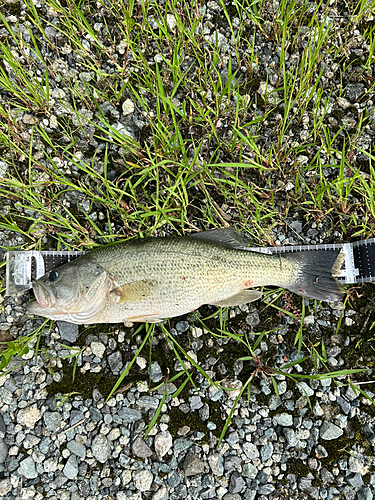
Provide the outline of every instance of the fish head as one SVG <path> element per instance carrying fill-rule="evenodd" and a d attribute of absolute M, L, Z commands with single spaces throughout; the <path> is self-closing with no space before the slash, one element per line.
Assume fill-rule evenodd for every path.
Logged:
<path fill-rule="evenodd" d="M 109 292 L 111 288 L 111 281 L 107 272 L 98 264 L 88 261 L 82 261 L 78 260 L 64 265 L 47 273 L 32 284 L 32 288 L 36 299 L 26 306 L 29 313 L 38 315 L 53 319 L 69 321 L 76 323 L 87 323 L 103 309 Z"/>

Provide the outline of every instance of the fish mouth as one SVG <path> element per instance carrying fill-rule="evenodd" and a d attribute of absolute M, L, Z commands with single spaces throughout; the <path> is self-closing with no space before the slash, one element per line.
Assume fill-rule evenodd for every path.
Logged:
<path fill-rule="evenodd" d="M 35 296 L 36 301 L 41 308 L 49 308 L 55 306 L 57 301 L 56 298 L 56 294 L 53 287 L 49 286 L 45 286 L 42 282 L 37 281 L 32 284 L 32 288 Z"/>

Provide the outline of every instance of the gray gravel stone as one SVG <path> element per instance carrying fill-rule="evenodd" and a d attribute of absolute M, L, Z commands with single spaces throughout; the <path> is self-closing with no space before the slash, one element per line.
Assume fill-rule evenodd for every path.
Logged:
<path fill-rule="evenodd" d="M 12 484 L 9 479 L 4 479 L 0 481 L 0 496 L 7 498 L 9 498 L 5 496 L 7 495 L 11 492 L 12 488 Z"/>
<path fill-rule="evenodd" d="M 257 476 L 258 470 L 252 463 L 245 463 L 242 467 L 242 475 L 247 478 L 252 479 L 253 479 Z"/>
<path fill-rule="evenodd" d="M 243 490 L 246 485 L 245 481 L 237 471 L 235 471 L 231 476 L 229 484 L 229 490 L 231 494 L 239 493 Z"/>
<path fill-rule="evenodd" d="M 345 414 L 349 414 L 351 410 L 351 406 L 350 403 L 340 396 L 338 396 L 336 402 L 337 400 L 337 402 L 341 408 L 341 409 Z"/>
<path fill-rule="evenodd" d="M 258 458 L 259 456 L 259 451 L 256 445 L 255 444 L 246 442 L 243 446 L 243 450 L 248 458 L 251 459 Z"/>
<path fill-rule="evenodd" d="M 77 477 L 78 473 L 78 468 L 77 459 L 75 455 L 70 455 L 65 465 L 63 471 L 63 473 L 68 479 L 72 480 Z"/>
<path fill-rule="evenodd" d="M 181 479 L 179 475 L 176 471 L 172 471 L 168 476 L 168 477 L 167 481 L 170 488 L 174 488 L 176 487 L 181 483 Z"/>
<path fill-rule="evenodd" d="M 246 318 L 246 322 L 248 326 L 249 325 L 252 330 L 256 328 L 260 323 L 260 319 L 259 312 L 257 309 L 253 308 L 249 313 Z"/>
<path fill-rule="evenodd" d="M 70 426 L 73 426 L 81 422 L 83 423 L 85 419 L 83 412 L 79 410 L 72 410 L 70 416 Z"/>
<path fill-rule="evenodd" d="M 324 422 L 320 428 L 320 437 L 325 440 L 331 440 L 336 439 L 339 437 L 343 434 L 343 430 L 339 427 L 337 425 L 333 424 L 330 422 Z"/>
<path fill-rule="evenodd" d="M 262 486 L 258 489 L 259 496 L 260 495 L 269 495 L 275 491 L 275 487 L 271 484 L 266 484 Z"/>
<path fill-rule="evenodd" d="M 152 382 L 156 383 L 160 381 L 163 377 L 163 373 L 159 364 L 160 363 L 154 362 L 151 364 L 151 368 L 150 373 Z"/>
<path fill-rule="evenodd" d="M 183 437 L 181 438 L 177 438 L 174 443 L 174 446 L 175 450 L 182 451 L 184 451 L 191 447 L 193 445 L 193 441 L 187 438 Z"/>
<path fill-rule="evenodd" d="M 326 450 L 322 445 L 318 445 L 317 447 L 316 445 L 316 449 L 315 451 L 317 458 L 326 458 L 328 456 L 328 452 Z"/>
<path fill-rule="evenodd" d="M 306 396 L 306 395 L 310 397 L 314 394 L 314 390 L 305 382 L 299 382 L 297 385 L 297 387 L 300 392 L 302 396 Z"/>
<path fill-rule="evenodd" d="M 20 424 L 26 425 L 30 429 L 34 428 L 35 424 L 41 419 L 41 413 L 39 409 L 35 407 L 27 407 L 25 408 L 20 410 L 17 415 L 17 422 Z"/>
<path fill-rule="evenodd" d="M 108 356 L 108 363 L 112 373 L 117 374 L 121 371 L 122 367 L 123 367 L 122 356 L 120 351 L 116 351 Z"/>
<path fill-rule="evenodd" d="M 293 221 L 290 225 L 291 228 L 295 231 L 300 234 L 302 232 L 303 224 L 301 222 L 297 221 Z"/>
<path fill-rule="evenodd" d="M 155 409 L 157 408 L 159 404 L 159 400 L 157 398 L 150 396 L 141 396 L 137 402 L 137 405 L 143 408 L 150 409 Z"/>
<path fill-rule="evenodd" d="M 67 443 L 67 449 L 72 453 L 76 455 L 80 458 L 84 460 L 86 456 L 86 447 L 82 444 L 76 441 L 77 440 L 72 440 Z"/>
<path fill-rule="evenodd" d="M 363 469 L 364 465 L 364 464 L 362 461 L 355 457 L 351 455 L 348 459 L 348 468 L 351 472 L 355 473 L 359 472 Z"/>
<path fill-rule="evenodd" d="M 368 487 L 363 487 L 365 488 L 361 488 L 357 493 L 357 500 L 373 500 L 373 494 L 370 488 Z"/>
<path fill-rule="evenodd" d="M 106 462 L 110 456 L 111 448 L 107 438 L 103 434 L 98 434 L 93 440 L 91 450 L 92 448 L 92 453 L 95 459 L 102 463 Z"/>
<path fill-rule="evenodd" d="M 63 321 L 57 321 L 57 324 L 61 338 L 71 343 L 75 343 L 77 339 L 79 334 L 79 330 L 78 325 L 71 323 L 70 323 Z"/>
<path fill-rule="evenodd" d="M 340 493 L 345 500 L 354 500 L 354 499 L 356 496 L 356 489 L 354 488 L 350 485 L 346 485 L 341 489 Z"/>
<path fill-rule="evenodd" d="M 44 427 L 45 425 L 46 430 L 53 432 L 57 431 L 60 427 L 61 419 L 61 414 L 58 412 L 45 412 L 43 415 Z"/>
<path fill-rule="evenodd" d="M 134 441 L 132 444 L 132 452 L 138 457 L 142 458 L 146 458 L 151 457 L 153 453 L 149 446 L 148 446 L 142 438 L 138 436 Z"/>
<path fill-rule="evenodd" d="M 210 415 L 210 409 L 208 403 L 204 404 L 202 408 L 200 408 L 198 412 L 200 417 L 202 421 L 207 421 Z M 211 427 L 211 430 L 214 430 L 216 428 L 216 424 L 215 427 L 212 429 Z M 209 429 L 208 423 L 207 426 Z"/>
<path fill-rule="evenodd" d="M 244 500 L 254 500 L 257 494 L 257 490 L 255 488 L 253 489 L 248 488 L 245 492 L 245 493 L 243 497 Z"/>
<path fill-rule="evenodd" d="M 348 477 L 347 481 L 352 487 L 357 489 L 362 488 L 363 484 L 364 485 L 362 477 L 358 472 L 350 477 Z"/>
<path fill-rule="evenodd" d="M 269 398 L 268 405 L 268 406 L 271 412 L 277 409 L 282 403 L 280 399 L 275 394 L 271 394 Z"/>
<path fill-rule="evenodd" d="M 213 453 L 208 456 L 208 462 L 212 471 L 213 474 L 218 476 L 222 476 L 224 472 L 224 461 L 223 456 L 217 453 Z"/>
<path fill-rule="evenodd" d="M 287 413 L 281 413 L 273 416 L 273 425 L 290 426 L 294 425 L 293 424 L 293 416 Z"/>
<path fill-rule="evenodd" d="M 295 429 L 290 429 L 286 427 L 286 428 L 283 429 L 283 433 L 285 437 L 287 445 L 287 448 L 291 448 L 295 447 L 298 443 L 298 439 L 294 430 Z"/>
<path fill-rule="evenodd" d="M 102 415 L 100 411 L 96 408 L 91 406 L 89 410 L 91 420 L 95 423 L 100 422 L 101 419 L 102 421 Z"/>
<path fill-rule="evenodd" d="M 202 408 L 203 404 L 200 396 L 196 395 L 189 398 L 190 406 L 191 410 L 193 411 Z"/>
<path fill-rule="evenodd" d="M 273 453 L 273 447 L 272 443 L 268 443 L 261 447 L 260 454 L 262 462 L 264 462 L 271 458 L 271 457 Z"/>
<path fill-rule="evenodd" d="M 119 415 L 125 422 L 130 423 L 135 422 L 141 419 L 142 417 L 141 413 L 140 411 L 125 407 L 125 408 L 120 409 L 119 414 Z"/>
<path fill-rule="evenodd" d="M 37 474 L 35 461 L 31 458 L 33 457 L 26 457 L 20 464 L 18 471 L 19 474 L 24 476 L 28 479 L 34 479 L 39 476 Z"/>
<path fill-rule="evenodd" d="M 7 429 L 7 427 L 5 423 L 4 422 L 3 416 L 1 414 L 0 416 L 0 432 L 4 432 L 5 433 Z"/>
<path fill-rule="evenodd" d="M 176 330 L 179 335 L 186 332 L 189 328 L 189 323 L 185 321 L 179 321 L 175 326 Z"/>
<path fill-rule="evenodd" d="M 366 89 L 364 84 L 362 83 L 352 83 L 354 84 L 349 84 L 346 88 L 345 92 L 345 96 L 350 102 L 355 103 L 362 97 L 365 92 Z"/>
<path fill-rule="evenodd" d="M 190 450 L 187 454 L 185 459 L 183 465 L 184 472 L 186 476 L 191 476 L 202 473 L 205 469 L 205 465 L 204 464 L 199 458 L 196 454 L 191 451 Z"/>
<path fill-rule="evenodd" d="M 8 454 L 9 447 L 8 446 L 2 438 L 0 438 L 0 464 L 4 463 L 7 458 Z"/>

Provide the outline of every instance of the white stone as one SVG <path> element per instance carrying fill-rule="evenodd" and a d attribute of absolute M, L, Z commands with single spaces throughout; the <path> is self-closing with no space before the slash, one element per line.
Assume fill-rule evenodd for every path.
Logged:
<path fill-rule="evenodd" d="M 111 441 L 118 439 L 121 434 L 120 430 L 119 428 L 115 428 L 111 430 L 108 435 L 108 439 Z"/>
<path fill-rule="evenodd" d="M 150 471 L 146 470 L 141 470 L 139 471 L 138 471 L 133 474 L 133 478 L 136 489 L 141 492 L 150 491 L 153 480 L 153 475 Z"/>
<path fill-rule="evenodd" d="M 146 381 L 139 381 L 137 384 L 137 390 L 140 392 L 148 392 L 149 390 L 148 382 Z"/>
<path fill-rule="evenodd" d="M 0 481 L 0 496 L 1 496 L 5 497 L 12 489 L 12 487 L 11 482 L 7 479 L 5 479 Z"/>
<path fill-rule="evenodd" d="M 309 315 L 304 318 L 304 321 L 305 325 L 309 325 L 314 324 L 315 320 L 313 315 Z"/>
<path fill-rule="evenodd" d="M 167 490 L 165 486 L 162 486 L 162 487 L 158 489 L 156 493 L 153 495 L 152 500 L 159 500 L 168 498 L 168 494 Z"/>
<path fill-rule="evenodd" d="M 133 113 L 135 109 L 134 103 L 129 99 L 126 99 L 122 105 L 122 110 L 124 115 L 128 115 Z"/>
<path fill-rule="evenodd" d="M 167 14 L 167 24 L 168 26 L 171 31 L 175 31 L 174 30 L 176 26 L 176 20 L 175 16 L 171 14 Z"/>
<path fill-rule="evenodd" d="M 351 326 L 352 326 L 354 322 L 352 318 L 348 317 L 346 317 L 345 320 L 345 325 L 350 327 Z"/>
<path fill-rule="evenodd" d="M 147 363 L 146 359 L 140 356 L 139 355 L 136 359 L 136 362 L 141 369 L 145 369 L 147 365 Z"/>
<path fill-rule="evenodd" d="M 173 442 L 172 436 L 169 431 L 164 431 L 166 432 L 162 432 L 155 436 L 154 447 L 155 447 L 155 451 L 158 457 L 161 458 L 169 451 L 172 446 Z"/>
<path fill-rule="evenodd" d="M 100 342 L 92 342 L 91 345 L 91 349 L 93 354 L 99 358 L 102 358 L 106 349 L 104 344 Z"/>
<path fill-rule="evenodd" d="M 239 394 L 243 386 L 243 384 L 240 380 L 234 379 L 230 380 L 225 381 L 225 387 L 229 389 L 225 390 L 226 393 L 230 399 L 235 399 Z"/>
<path fill-rule="evenodd" d="M 19 411 L 17 417 L 17 423 L 25 425 L 30 428 L 34 428 L 36 422 L 41 419 L 41 414 L 39 409 L 35 407 L 29 407 Z"/>

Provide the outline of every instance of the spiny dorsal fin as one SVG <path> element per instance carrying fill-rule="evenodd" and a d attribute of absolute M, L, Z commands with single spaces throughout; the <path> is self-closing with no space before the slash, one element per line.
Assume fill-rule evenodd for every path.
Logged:
<path fill-rule="evenodd" d="M 234 229 L 230 228 L 221 228 L 217 229 L 209 230 L 191 234 L 187 236 L 189 237 L 198 238 L 215 243 L 224 245 L 231 248 L 238 249 L 242 249 L 246 248 L 246 244 L 241 233 Z"/>

